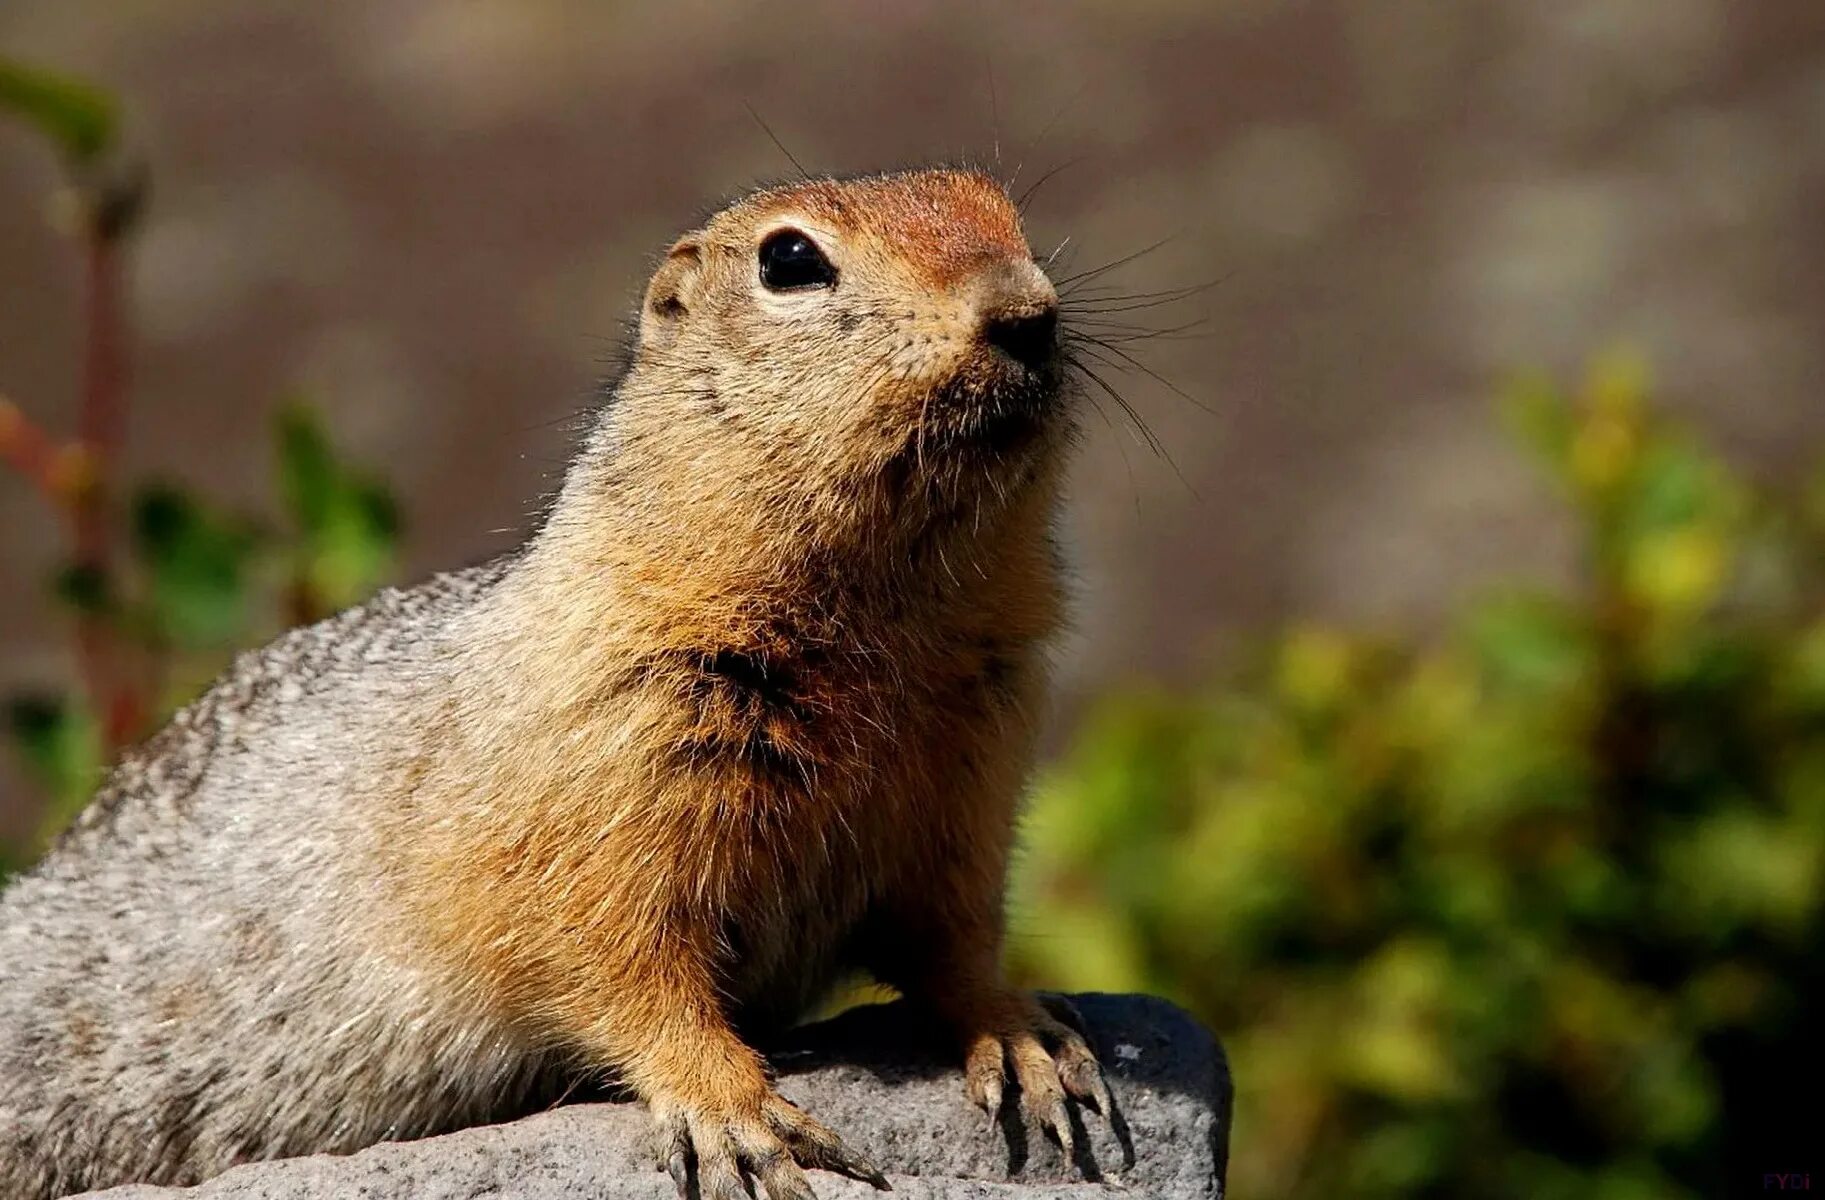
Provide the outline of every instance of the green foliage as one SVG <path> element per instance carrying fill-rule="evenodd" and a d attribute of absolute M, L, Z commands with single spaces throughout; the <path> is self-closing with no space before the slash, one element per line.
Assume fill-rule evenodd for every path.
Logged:
<path fill-rule="evenodd" d="M 79 707 L 60 697 L 29 696 L 16 698 L 10 703 L 8 726 L 23 765 L 42 790 L 61 808 L 72 812 L 86 800 L 98 782 L 104 765 L 100 735 L 92 718 Z"/>
<path fill-rule="evenodd" d="M 146 678 L 154 689 L 139 724 L 142 730 L 161 721 L 209 682 L 232 649 L 268 638 L 287 625 L 314 619 L 360 600 L 392 571 L 398 529 L 391 495 L 337 457 L 310 410 L 294 402 L 279 417 L 278 436 L 282 505 L 290 518 L 280 527 L 215 506 L 176 484 L 154 483 L 137 489 L 126 512 L 132 558 L 126 569 L 103 575 L 88 567 L 65 565 L 54 573 L 51 593 L 73 616 L 99 617 L 122 656 L 116 668 Z M 60 827 L 88 800 L 106 759 L 96 714 L 74 693 L 15 700 L 8 732 L 15 752 L 47 799 L 47 831 Z"/>
<path fill-rule="evenodd" d="M 281 489 L 296 536 L 292 569 L 299 586 L 331 612 L 359 599 L 391 565 L 398 532 L 397 509 L 388 490 L 373 479 L 344 465 L 335 457 L 319 420 L 309 408 L 295 403 L 282 412 L 278 427 L 278 455 Z"/>
<path fill-rule="evenodd" d="M 57 829 L 89 798 L 115 748 L 148 732 L 217 674 L 229 650 L 358 602 L 391 570 L 398 533 L 397 511 L 385 487 L 340 460 L 312 410 L 295 400 L 281 412 L 277 429 L 277 470 L 286 522 L 278 529 L 207 502 L 181 486 L 161 482 L 126 490 L 105 475 L 116 457 L 111 448 L 34 432 L 62 465 L 55 479 L 28 472 L 73 533 L 68 559 L 53 572 L 50 593 L 68 614 L 83 681 L 68 693 L 13 700 L 7 734 L 17 757 L 45 794 L 48 832 Z M 102 306 L 130 289 L 105 285 L 96 270 L 116 270 L 121 257 L 95 253 L 131 234 L 147 192 L 146 173 L 120 152 L 118 106 L 109 94 L 94 85 L 0 57 L 0 110 L 25 120 L 59 148 L 67 169 L 60 227 L 90 251 L 90 357 L 112 361 Z M 85 427 L 127 402 L 116 386 L 124 370 L 95 371 L 82 399 Z M 0 879 L 38 848 L 0 848 Z M 26 419 L 9 401 L 4 416 L 16 430 Z M 115 553 L 114 541 L 124 525 L 130 557 Z"/>
<path fill-rule="evenodd" d="M 84 164 L 99 158 L 114 142 L 118 124 L 117 107 L 111 95 L 89 83 L 0 57 L 0 111 L 8 111 L 31 124 L 57 145 L 67 160 L 75 164 Z"/>
<path fill-rule="evenodd" d="M 1515 389 L 1505 412 L 1568 502 L 1584 532 L 1586 584 L 1571 596 L 1514 591 L 1474 605 L 1438 640 L 1412 644 L 1315 626 L 1294 628 L 1256 665 L 1195 694 L 1111 697 L 1037 796 L 1018 882 L 1011 952 L 1021 973 L 1048 986 L 1157 990 L 1185 1002 L 1226 1039 L 1239 1085 L 1233 1186 L 1250 1197 L 1693 1197 L 1724 1193 L 1726 1170 L 1785 1169 L 1753 1161 L 1748 1148 L 1771 1129 L 1793 1129 L 1797 1111 L 1766 1084 L 1796 1062 L 1819 1062 L 1820 936 L 1825 928 L 1825 532 L 1819 506 L 1763 500 L 1687 434 L 1645 411 L 1642 369 L 1620 358 L 1599 365 L 1576 403 L 1535 382 Z"/>
<path fill-rule="evenodd" d="M 1503 408 L 1509 427 L 1561 492 L 1583 535 L 1585 587 L 1568 596 L 1517 590 L 1475 604 L 1439 639 L 1416 644 L 1309 625 L 1286 630 L 1249 669 L 1189 696 L 1157 691 L 1111 697 L 1037 795 L 1018 872 L 1012 955 L 1016 971 L 1045 986 L 1160 991 L 1190 1006 L 1226 1038 L 1239 1086 L 1233 1181 L 1237 1194 L 1276 1200 L 1461 1196 L 1680 1200 L 1726 1191 L 1726 1169 L 1783 1170 L 1804 1164 L 1744 1161 L 1758 1131 L 1794 1125 L 1796 1108 L 1770 1080 L 1825 1059 L 1815 1015 L 1825 998 L 1819 946 L 1825 891 L 1825 471 L 1788 503 L 1758 496 L 1693 438 L 1647 413 L 1642 365 L 1622 356 L 1600 363 L 1575 403 L 1539 379 L 1516 385 Z M 399 522 L 386 489 L 340 460 L 310 410 L 290 405 L 276 427 L 281 527 L 216 507 L 175 485 L 142 487 L 127 503 L 131 558 L 74 560 L 56 570 L 52 591 L 83 633 L 126 653 L 108 665 L 152 694 L 124 732 L 143 732 L 208 681 L 230 649 L 356 602 L 391 569 Z M 102 242 L 130 233 L 145 179 L 118 162 L 116 104 L 92 86 L 0 59 L 0 109 L 29 121 L 61 149 L 78 202 L 75 229 Z M 7 725 L 14 751 L 50 801 L 50 830 L 91 795 L 123 716 L 52 694 L 12 700 Z M 33 849 L 0 847 L 0 878 Z"/>
<path fill-rule="evenodd" d="M 258 541 L 249 523 L 210 511 L 201 501 L 172 485 L 158 484 L 141 489 L 132 506 L 132 543 L 142 568 L 144 581 L 143 630 L 163 643 L 181 646 L 220 646 L 245 635 L 249 614 L 248 575 Z"/>

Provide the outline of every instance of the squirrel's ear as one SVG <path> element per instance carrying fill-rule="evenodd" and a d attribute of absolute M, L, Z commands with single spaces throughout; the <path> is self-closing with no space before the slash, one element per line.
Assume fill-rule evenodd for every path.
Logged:
<path fill-rule="evenodd" d="M 644 299 L 640 324 L 640 342 L 643 348 L 664 344 L 673 336 L 679 323 L 688 313 L 695 302 L 702 256 L 699 244 L 694 236 L 688 235 L 674 244 L 651 280 Z"/>

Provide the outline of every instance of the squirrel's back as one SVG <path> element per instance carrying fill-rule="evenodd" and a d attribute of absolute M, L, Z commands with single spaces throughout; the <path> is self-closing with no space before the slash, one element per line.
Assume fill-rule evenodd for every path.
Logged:
<path fill-rule="evenodd" d="M 374 938 L 373 888 L 362 864 L 371 852 L 365 783 L 398 715 L 436 673 L 449 621 L 484 597 L 506 568 L 500 561 L 396 590 L 239 657 L 220 681 L 117 767 L 97 796 L 36 867 L 0 894 L 0 1196 L 47 1197 L 143 1177 L 184 1184 L 237 1162 L 431 1132 L 496 1112 L 531 1087 L 526 1055 L 509 1051 L 488 1071 L 487 1022 L 449 1015 L 454 997 L 420 967 L 383 956 Z M 343 1096 L 372 1098 L 373 1110 L 327 1109 L 315 1100 L 328 1082 Z M 243 1084 L 250 1076 L 274 1081 L 255 1096 Z M 467 1101 L 447 1090 L 460 1080 L 476 1094 Z M 274 1108 L 263 1097 L 297 1097 Z"/>

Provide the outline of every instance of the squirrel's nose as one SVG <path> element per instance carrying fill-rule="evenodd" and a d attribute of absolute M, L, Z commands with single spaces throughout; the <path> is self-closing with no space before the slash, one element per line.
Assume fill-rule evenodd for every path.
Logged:
<path fill-rule="evenodd" d="M 1051 359 L 1057 348 L 1057 309 L 1055 303 L 1046 307 L 1022 312 L 991 314 L 985 321 L 984 340 L 1027 368 L 1037 370 Z"/>
<path fill-rule="evenodd" d="M 982 341 L 1029 369 L 1036 370 L 1047 364 L 1058 351 L 1058 299 L 1052 284 L 1034 262 L 1022 260 L 1003 263 L 983 274 L 978 308 Z"/>

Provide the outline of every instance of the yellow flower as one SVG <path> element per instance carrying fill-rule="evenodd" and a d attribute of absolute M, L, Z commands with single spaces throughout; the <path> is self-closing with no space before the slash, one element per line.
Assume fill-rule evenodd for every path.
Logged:
<path fill-rule="evenodd" d="M 1283 643 L 1278 665 L 1278 681 L 1282 694 L 1301 706 L 1315 708 L 1328 706 L 1341 698 L 1349 682 L 1354 652 L 1349 639 L 1337 631 L 1316 626 L 1305 626 L 1294 630 Z"/>
<path fill-rule="evenodd" d="M 1645 357 L 1636 351 L 1625 347 L 1616 347 L 1595 358 L 1588 369 L 1584 386 L 1584 395 L 1589 409 L 1595 414 L 1622 420 L 1632 425 L 1638 423 L 1650 385 L 1650 373 Z"/>
<path fill-rule="evenodd" d="M 1571 469 L 1574 482 L 1586 492 L 1606 492 L 1622 479 L 1633 464 L 1640 440 L 1638 426 L 1626 417 L 1614 414 L 1601 414 L 1592 417 L 1578 429 L 1571 446 Z"/>
<path fill-rule="evenodd" d="M 1692 526 L 1649 534 L 1633 547 L 1628 564 L 1628 577 L 1632 590 L 1654 607 L 1676 614 L 1689 614 L 1701 610 L 1717 598 L 1725 580 L 1731 552 L 1725 538 L 1714 527 Z"/>

